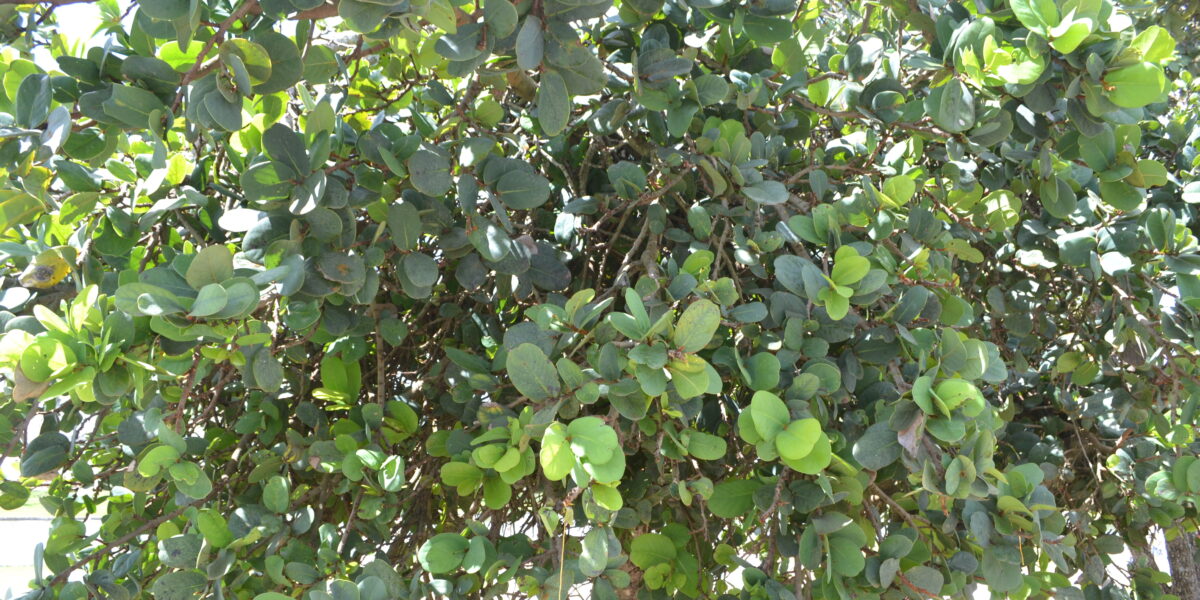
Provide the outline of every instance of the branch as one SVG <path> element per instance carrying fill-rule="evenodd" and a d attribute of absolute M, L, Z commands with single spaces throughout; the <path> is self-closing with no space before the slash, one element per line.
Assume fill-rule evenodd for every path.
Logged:
<path fill-rule="evenodd" d="M 889 495 L 880 488 L 876 483 L 872 482 L 869 488 L 878 495 L 910 525 L 915 530 L 919 532 L 920 528 L 919 520 L 923 521 L 923 519 L 919 519 L 910 513 L 900 505 Z M 930 525 L 926 520 L 925 525 Z"/>
<path fill-rule="evenodd" d="M 119 546 L 130 540 L 163 523 L 171 520 L 181 515 L 189 509 L 196 505 L 204 502 L 213 496 L 215 490 L 204 498 L 185 504 L 170 513 L 164 514 L 144 523 L 133 531 L 107 544 L 102 548 L 81 558 L 56 575 L 47 587 L 52 587 L 65 583 L 70 574 L 101 554 Z"/>
<path fill-rule="evenodd" d="M 250 13 L 261 9 L 258 0 L 246 0 L 243 4 L 218 26 L 218 29 L 201 50 L 191 68 L 183 77 L 180 84 L 180 88 L 172 105 L 172 113 L 176 112 L 180 106 L 188 84 L 206 74 L 216 67 L 216 61 L 206 66 L 203 63 L 209 51 L 217 44 L 224 39 L 225 32 L 236 22 Z"/>
<path fill-rule="evenodd" d="M 338 2 L 334 2 L 324 4 L 315 8 L 302 11 L 288 18 L 291 20 L 316 20 L 338 16 Z"/>

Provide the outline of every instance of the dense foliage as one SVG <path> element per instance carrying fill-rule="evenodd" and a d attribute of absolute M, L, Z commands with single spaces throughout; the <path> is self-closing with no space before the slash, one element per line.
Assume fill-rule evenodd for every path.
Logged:
<path fill-rule="evenodd" d="M 132 5 L 99 0 L 105 32 L 88 47 L 69 48 L 56 28 L 65 0 L 31 4 L 0 5 L 0 275 L 0 451 L 19 459 L 20 479 L 0 482 L 0 507 L 16 508 L 36 497 L 55 517 L 28 598 L 340 600 L 519 597 L 812 599 L 964 597 L 984 587 L 997 599 L 1187 598 L 1187 552 L 1173 552 L 1178 582 L 1158 569 L 1147 548 L 1154 531 L 1183 543 L 1197 531 L 1200 295 L 1200 109 L 1194 3 L 1125 5 L 1111 0 L 978 0 L 974 2 L 777 0 L 140 0 Z"/>

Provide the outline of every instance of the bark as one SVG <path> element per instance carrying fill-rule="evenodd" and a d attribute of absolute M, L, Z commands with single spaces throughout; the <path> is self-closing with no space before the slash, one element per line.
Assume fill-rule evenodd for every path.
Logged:
<path fill-rule="evenodd" d="M 1167 550 L 1173 582 L 1171 592 L 1182 600 L 1200 600 L 1200 564 L 1197 560 L 1196 553 L 1196 533 L 1186 531 L 1181 533 L 1172 540 L 1167 542 Z"/>

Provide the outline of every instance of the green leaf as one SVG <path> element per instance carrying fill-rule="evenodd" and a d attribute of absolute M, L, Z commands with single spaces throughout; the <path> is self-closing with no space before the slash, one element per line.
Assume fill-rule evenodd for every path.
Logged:
<path fill-rule="evenodd" d="M 552 423 L 547 429 L 543 437 L 539 458 L 545 477 L 552 481 L 560 481 L 568 475 L 576 464 L 575 456 L 567 440 L 566 428 L 558 423 Z"/>
<path fill-rule="evenodd" d="M 422 193 L 432 196 L 442 196 L 449 192 L 453 185 L 453 180 L 450 173 L 450 163 L 445 157 L 438 153 L 429 150 L 421 149 L 414 153 L 406 162 L 407 169 L 413 186 Z"/>
<path fill-rule="evenodd" d="M 444 35 L 437 39 L 435 46 L 436 51 L 442 56 L 453 61 L 472 61 L 481 54 L 480 43 L 482 39 L 482 25 L 478 23 L 469 23 L 462 26 L 454 33 Z"/>
<path fill-rule="evenodd" d="M 149 91 L 139 88 L 126 85 L 114 85 L 109 98 L 101 104 L 105 115 L 122 125 L 129 128 L 145 129 L 150 125 L 151 115 L 166 112 L 167 108 L 159 98 Z"/>
<path fill-rule="evenodd" d="M 208 587 L 208 579 L 205 574 L 197 570 L 169 572 L 158 577 L 150 587 L 150 592 L 156 600 L 191 600 L 199 596 Z"/>
<path fill-rule="evenodd" d="M 66 463 L 70 449 L 70 442 L 65 436 L 58 432 L 51 431 L 40 435 L 27 444 L 20 462 L 20 473 L 22 477 L 36 477 L 53 471 Z"/>
<path fill-rule="evenodd" d="M 17 92 L 13 117 L 17 125 L 29 129 L 38 127 L 44 123 L 50 113 L 52 94 L 50 78 L 46 74 L 36 73 L 26 76 L 22 81 Z"/>
<path fill-rule="evenodd" d="M 748 480 L 728 480 L 717 484 L 714 488 L 712 495 L 708 501 L 709 510 L 719 518 L 730 519 L 745 516 L 754 506 L 754 495 L 762 485 L 758 481 Z"/>
<path fill-rule="evenodd" d="M 1156 25 L 1152 25 L 1141 31 L 1130 44 L 1129 49 L 1140 53 L 1142 61 L 1153 63 L 1166 63 L 1175 55 L 1176 41 L 1166 29 Z"/>
<path fill-rule="evenodd" d="M 1093 24 L 1089 18 L 1070 21 L 1064 21 L 1051 30 L 1051 46 L 1056 50 L 1064 54 L 1068 54 L 1074 51 L 1092 32 Z"/>
<path fill-rule="evenodd" d="M 561 385 L 557 371 L 540 347 L 530 343 L 524 343 L 509 351 L 506 361 L 506 369 L 513 384 L 520 393 L 531 400 L 538 401 L 557 396 L 561 393 Z"/>
<path fill-rule="evenodd" d="M 953 410 L 971 399 L 981 399 L 982 397 L 978 389 L 971 382 L 956 378 L 941 380 L 934 388 L 933 392 L 948 410 Z"/>
<path fill-rule="evenodd" d="M 552 71 L 546 71 L 542 75 L 537 94 L 538 119 L 544 133 L 548 136 L 555 136 L 562 132 L 568 124 L 571 110 L 571 97 L 561 76 Z"/>
<path fill-rule="evenodd" d="M 269 480 L 267 484 L 263 487 L 263 504 L 271 511 L 277 513 L 284 513 L 288 511 L 289 504 L 290 486 L 287 480 L 283 476 L 276 475 Z"/>
<path fill-rule="evenodd" d="M 497 39 L 502 39 L 506 38 L 515 31 L 518 20 L 518 14 L 514 5 L 508 0 L 492 0 L 484 3 L 484 21 L 487 25 L 489 34 Z"/>
<path fill-rule="evenodd" d="M 619 452 L 619 442 L 615 431 L 600 418 L 591 416 L 574 419 L 567 427 L 567 434 L 572 450 L 580 459 L 596 463 L 604 463 L 610 460 L 614 452 Z"/>
<path fill-rule="evenodd" d="M 412 250 L 416 248 L 419 242 L 422 231 L 422 222 L 417 208 L 411 203 L 402 201 L 395 204 L 389 205 L 387 213 L 387 226 L 393 242 L 399 250 Z"/>
<path fill-rule="evenodd" d="M 1020 22 L 1029 30 L 1043 34 L 1051 27 L 1058 25 L 1059 18 L 1057 8 L 1053 0 L 1010 0 L 1009 4 L 1013 12 Z"/>
<path fill-rule="evenodd" d="M 619 491 L 614 487 L 598 484 L 594 484 L 589 487 L 597 504 L 611 511 L 617 511 L 621 509 L 623 505 L 623 499 Z"/>
<path fill-rule="evenodd" d="M 690 304 L 677 321 L 673 335 L 673 342 L 678 349 L 683 352 L 693 353 L 699 351 L 708 345 L 720 324 L 721 318 L 719 306 L 710 301 L 703 298 Z"/>
<path fill-rule="evenodd" d="M 1077 198 L 1074 192 L 1066 181 L 1058 176 L 1042 181 L 1039 185 L 1039 196 L 1043 206 L 1050 215 L 1063 220 L 1075 210 L 1077 203 Z"/>
<path fill-rule="evenodd" d="M 824 433 L 820 433 L 811 451 L 802 458 L 796 459 L 782 458 L 783 462 L 798 472 L 810 475 L 817 475 L 830 465 L 832 460 L 832 449 L 829 437 Z"/>
<path fill-rule="evenodd" d="M 210 284 L 219 284 L 233 276 L 232 254 L 224 245 L 214 245 L 205 248 L 195 255 L 186 273 L 187 283 L 194 289 L 199 290 Z"/>
<path fill-rule="evenodd" d="M 897 207 L 907 204 L 915 194 L 916 189 L 914 180 L 911 176 L 903 175 L 889 177 L 884 183 L 882 192 L 886 198 L 889 205 Z"/>
<path fill-rule="evenodd" d="M 15 481 L 4 481 L 0 483 L 0 509 L 5 510 L 14 510 L 20 508 L 25 505 L 31 493 L 30 489 Z"/>
<path fill-rule="evenodd" d="M 220 311 L 226 306 L 228 295 L 224 287 L 217 283 L 204 284 L 200 289 L 189 315 L 193 317 L 206 317 L 214 314 Z"/>
<path fill-rule="evenodd" d="M 468 540 L 461 535 L 453 533 L 443 533 L 435 536 L 426 541 L 419 549 L 417 553 L 417 558 L 422 568 L 432 574 L 436 575 L 449 573 L 457 569 L 461 565 L 470 546 Z"/>
<path fill-rule="evenodd" d="M 603 573 L 608 563 L 608 535 L 605 529 L 597 527 L 590 530 L 584 537 L 582 544 L 582 550 L 578 562 L 580 570 L 586 577 L 596 577 Z"/>
<path fill-rule="evenodd" d="M 1200 461 L 1197 461 L 1188 466 L 1185 478 L 1187 490 L 1194 494 L 1200 494 Z"/>
<path fill-rule="evenodd" d="M 264 149 L 273 160 L 285 164 L 298 174 L 310 171 L 310 161 L 303 141 L 299 135 L 286 126 L 277 123 L 264 132 L 262 139 Z"/>
<path fill-rule="evenodd" d="M 304 57 L 302 75 L 303 79 L 313 84 L 327 84 L 339 70 L 337 55 L 329 48 L 318 44 L 313 44 L 308 49 Z M 339 1 L 339 11 L 344 7 Z"/>
<path fill-rule="evenodd" d="M 818 299 L 822 300 L 829 317 L 832 321 L 838 321 L 845 317 L 849 311 L 849 299 L 833 288 L 826 288 L 821 290 L 818 295 Z"/>
<path fill-rule="evenodd" d="M 1122 181 L 1100 182 L 1100 197 L 1108 205 L 1123 211 L 1132 211 L 1138 208 L 1145 198 L 1145 194 L 1133 186 Z"/>
<path fill-rule="evenodd" d="M 409 279 L 415 284 L 422 287 L 428 287 L 434 285 L 439 277 L 438 263 L 435 259 L 423 253 L 411 253 L 404 256 L 401 260 L 401 265 Z"/>
<path fill-rule="evenodd" d="M 176 462 L 181 456 L 180 452 L 171 446 L 165 445 L 158 445 L 151 448 L 143 454 L 138 462 L 137 469 L 138 473 L 145 477 L 153 477 L 157 475 L 165 469 Z"/>
<path fill-rule="evenodd" d="M 833 536 L 830 540 L 830 563 L 834 572 L 844 577 L 853 577 L 860 573 L 865 566 L 865 556 L 860 546 L 852 540 L 841 536 Z"/>
<path fill-rule="evenodd" d="M 582 462 L 582 468 L 594 481 L 605 484 L 616 484 L 623 476 L 625 471 L 626 463 L 624 452 L 619 449 L 612 453 L 612 456 L 606 462 L 596 462 L 589 460 Z"/>
<path fill-rule="evenodd" d="M 957 79 L 952 79 L 944 86 L 936 90 L 940 92 L 937 96 L 938 102 L 935 111 L 931 112 L 935 123 L 947 131 L 953 133 L 963 132 L 972 128 L 975 124 L 975 112 L 973 95 L 966 85 Z"/>
<path fill-rule="evenodd" d="M 648 182 L 646 174 L 642 167 L 629 161 L 621 161 L 609 166 L 606 170 L 610 183 L 621 197 L 628 199 L 636 199 L 646 187 Z"/>
<path fill-rule="evenodd" d="M 202 545 L 202 537 L 193 534 L 177 535 L 158 541 L 158 557 L 167 566 L 177 568 L 194 568 Z"/>
<path fill-rule="evenodd" d="M 1139 108 L 1151 103 L 1162 100 L 1167 90 L 1167 81 L 1162 68 L 1148 62 L 1142 62 L 1134 65 L 1113 70 L 1106 73 L 1103 78 L 1108 100 L 1119 107 L 1128 108 Z"/>
<path fill-rule="evenodd" d="M 851 246 L 840 246 L 836 252 L 834 258 L 834 266 L 831 273 L 831 278 L 838 286 L 850 286 L 860 281 L 870 269 L 870 263 L 868 259 L 863 257 Z"/>
<path fill-rule="evenodd" d="M 516 55 L 518 67 L 524 70 L 537 69 L 542 63 L 545 44 L 541 20 L 536 16 L 530 15 L 525 18 L 516 39 Z"/>
<path fill-rule="evenodd" d="M 140 9 L 148 16 L 154 19 L 165 21 L 172 21 L 188 15 L 190 6 L 190 2 L 186 0 L 147 0 L 138 4 Z"/>
<path fill-rule="evenodd" d="M 478 487 L 483 478 L 483 473 L 478 467 L 464 462 L 449 462 L 442 465 L 439 470 L 439 475 L 442 481 L 447 485 L 455 487 L 462 491 L 470 492 Z"/>
<path fill-rule="evenodd" d="M 234 57 L 244 65 L 247 74 L 252 85 L 262 84 L 270 79 L 273 68 L 271 57 L 263 46 L 247 39 L 237 38 L 230 38 L 220 44 L 219 53 L 221 60 L 227 63 Z"/>
<path fill-rule="evenodd" d="M 852 452 L 854 457 L 864 468 L 877 471 L 893 463 L 900 457 L 902 449 L 899 444 L 897 434 L 885 423 L 876 423 L 868 428 L 866 432 L 855 442 Z"/>
<path fill-rule="evenodd" d="M 630 561 L 639 568 L 646 569 L 655 565 L 675 562 L 677 551 L 674 542 L 668 536 L 658 533 L 644 533 L 633 539 L 630 545 L 629 553 Z"/>
<path fill-rule="evenodd" d="M 695 355 L 685 355 L 680 359 L 672 359 L 667 365 L 667 369 L 671 376 L 671 381 L 680 397 L 685 399 L 697 397 L 707 392 L 710 384 L 708 371 L 711 367 L 702 359 Z"/>
<path fill-rule="evenodd" d="M 363 281 L 366 275 L 366 268 L 362 257 L 355 254 L 336 252 L 330 252 L 321 256 L 317 263 L 317 269 L 329 281 L 346 284 L 357 285 Z"/>
<path fill-rule="evenodd" d="M 819 438 L 823 435 L 820 423 L 816 419 L 810 418 L 795 420 L 775 436 L 775 445 L 780 456 L 789 460 L 800 460 L 812 452 Z"/>
<path fill-rule="evenodd" d="M 782 183 L 770 180 L 765 180 L 742 188 L 741 191 L 751 200 L 763 205 L 780 205 L 786 202 L 789 196 L 787 189 Z"/>
<path fill-rule="evenodd" d="M 290 197 L 297 184 L 296 180 L 299 175 L 284 163 L 268 161 L 255 164 L 244 172 L 240 179 L 240 183 L 248 199 L 260 201 L 282 200 Z"/>
<path fill-rule="evenodd" d="M 197 528 L 209 544 L 217 548 L 222 548 L 230 544 L 233 540 L 233 536 L 229 530 L 225 519 L 213 509 L 205 509 L 198 512 L 195 518 Z"/>
<path fill-rule="evenodd" d="M 288 37 L 274 31 L 261 31 L 254 36 L 254 41 L 264 49 L 270 60 L 271 67 L 269 76 L 264 80 L 253 87 L 253 94 L 272 94 L 290 89 L 303 78 L 306 66 L 295 43 Z M 310 83 L 321 83 L 319 79 Z"/>
<path fill-rule="evenodd" d="M 494 510 L 501 510 L 511 501 L 512 495 L 512 486 L 499 477 L 492 477 L 484 480 L 483 487 L 484 501 L 486 506 Z"/>
<path fill-rule="evenodd" d="M 699 431 L 690 431 L 687 443 L 687 449 L 689 454 L 701 460 L 718 460 L 724 457 L 727 451 L 727 443 L 723 438 L 707 433 Z"/>
<path fill-rule="evenodd" d="M 550 186 L 548 180 L 535 173 L 519 169 L 508 172 L 500 178 L 496 185 L 496 191 L 505 205 L 514 210 L 527 210 L 539 207 L 546 202 L 550 195 Z"/>
<path fill-rule="evenodd" d="M 32 195 L 16 190 L 0 190 L 0 233 L 4 233 L 13 228 L 30 222 L 45 210 L 45 205 Z"/>
<path fill-rule="evenodd" d="M 982 199 L 983 205 L 986 210 L 988 227 L 994 230 L 1001 231 L 1011 229 L 1019 222 L 1022 202 L 1011 190 L 998 190 L 990 193 Z"/>
<path fill-rule="evenodd" d="M 905 576 L 912 585 L 935 596 L 941 596 L 944 579 L 942 573 L 932 568 L 924 566 L 915 566 L 905 572 Z M 989 587 L 991 587 L 991 580 L 989 580 Z M 989 553 L 984 553 L 985 557 Z"/>
<path fill-rule="evenodd" d="M 779 397 L 769 392 L 759 391 L 754 394 L 750 405 L 747 409 L 750 413 L 756 431 L 763 440 L 773 440 L 791 421 L 789 412 L 787 407 Z"/>

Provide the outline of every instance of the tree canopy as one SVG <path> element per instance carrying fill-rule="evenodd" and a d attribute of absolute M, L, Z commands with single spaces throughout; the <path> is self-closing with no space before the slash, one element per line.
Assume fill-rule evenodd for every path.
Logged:
<path fill-rule="evenodd" d="M 752 0 L 98 0 L 102 34 L 79 47 L 60 33 L 66 1 L 0 0 L 0 67 L 0 451 L 19 462 L 20 478 L 0 482 L 0 508 L 38 501 L 54 516 L 26 599 L 390 600 L 395 598 L 904 599 L 953 597 L 1196 600 L 1200 584 L 1191 543 L 1197 529 L 1200 290 L 1200 95 L 1196 5 L 1104 0 Z M 1175 582 L 1150 557 L 1149 538 L 1161 530 L 1170 544 Z"/>

